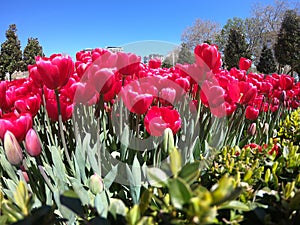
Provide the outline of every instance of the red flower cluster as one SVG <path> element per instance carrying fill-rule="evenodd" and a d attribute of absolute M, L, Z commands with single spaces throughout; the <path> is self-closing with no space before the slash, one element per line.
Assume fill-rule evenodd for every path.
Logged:
<path fill-rule="evenodd" d="M 210 110 L 214 116 L 221 117 L 232 115 L 238 106 L 242 106 L 245 110 L 245 117 L 250 120 L 256 120 L 260 114 L 270 111 L 273 112 L 278 110 L 280 104 L 287 108 L 297 108 L 300 103 L 300 83 L 294 83 L 294 79 L 287 75 L 272 74 L 268 75 L 245 72 L 251 67 L 251 61 L 244 58 L 240 59 L 239 69 L 233 68 L 229 71 L 220 68 L 222 64 L 221 56 L 216 45 L 200 44 L 194 50 L 196 63 L 183 65 L 179 64 L 172 68 L 161 68 L 161 60 L 151 59 L 148 65 L 141 63 L 141 58 L 134 54 L 120 53 L 113 53 L 107 50 L 97 48 L 91 51 L 81 51 L 76 54 L 76 63 L 70 57 L 59 54 L 52 55 L 48 58 L 37 57 L 36 64 L 28 67 L 30 75 L 27 79 L 16 80 L 11 82 L 0 82 L 0 139 L 4 137 L 5 132 L 9 129 L 21 142 L 25 137 L 26 133 L 32 127 L 32 118 L 37 114 L 42 103 L 42 92 L 44 94 L 47 112 L 51 120 L 57 121 L 58 113 L 55 92 L 59 91 L 62 117 L 64 121 L 70 119 L 72 115 L 74 104 L 95 105 L 102 99 L 107 103 L 113 105 L 117 98 L 122 98 L 124 104 L 131 112 L 142 116 L 147 131 L 153 135 L 162 135 L 162 129 L 169 127 L 175 134 L 180 129 L 181 119 L 176 109 L 176 103 L 182 100 L 184 96 L 189 98 L 192 112 L 197 111 L 198 101 Z"/>

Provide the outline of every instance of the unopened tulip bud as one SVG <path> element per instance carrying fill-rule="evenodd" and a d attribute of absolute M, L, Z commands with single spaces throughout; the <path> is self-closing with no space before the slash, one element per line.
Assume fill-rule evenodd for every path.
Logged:
<path fill-rule="evenodd" d="M 166 128 L 164 131 L 163 148 L 164 152 L 169 153 L 174 149 L 174 139 L 172 130 L 170 128 Z"/>
<path fill-rule="evenodd" d="M 25 139 L 25 146 L 27 153 L 31 156 L 35 157 L 40 155 L 41 151 L 41 144 L 36 132 L 32 129 L 30 129 L 27 133 Z"/>
<path fill-rule="evenodd" d="M 265 183 L 268 183 L 270 181 L 271 173 L 270 168 L 268 168 L 265 174 L 265 178 L 264 179 Z"/>
<path fill-rule="evenodd" d="M 283 91 L 282 92 L 279 99 L 281 103 L 282 101 L 282 103 L 285 102 L 286 98 L 286 93 L 287 92 Z"/>
<path fill-rule="evenodd" d="M 248 134 L 254 136 L 256 133 L 256 123 L 252 123 L 249 127 L 248 130 Z"/>
<path fill-rule="evenodd" d="M 99 175 L 95 173 L 95 174 L 90 177 L 89 186 L 92 193 L 96 195 L 97 194 L 101 193 L 102 192 L 104 188 L 102 179 Z"/>
<path fill-rule="evenodd" d="M 16 138 L 12 132 L 8 131 L 7 130 L 4 136 L 4 148 L 7 159 L 11 164 L 15 165 L 19 165 L 21 162 L 23 158 L 22 150 Z"/>
<path fill-rule="evenodd" d="M 263 134 L 267 134 L 269 131 L 269 124 L 267 123 L 265 123 L 263 129 Z"/>

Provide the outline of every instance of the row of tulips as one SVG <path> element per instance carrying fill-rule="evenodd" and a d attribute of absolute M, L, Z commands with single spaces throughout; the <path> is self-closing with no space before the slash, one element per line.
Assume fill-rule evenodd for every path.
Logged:
<path fill-rule="evenodd" d="M 172 68 L 161 68 L 161 62 L 156 59 L 150 60 L 149 65 L 141 64 L 141 58 L 135 55 L 121 52 L 113 53 L 107 50 L 98 48 L 91 51 L 81 51 L 76 54 L 76 63 L 67 55 L 54 54 L 49 57 L 36 57 L 36 65 L 29 65 L 29 78 L 10 81 L 1 81 L 0 86 L 0 138 L 4 140 L 6 132 L 10 130 L 9 136 L 14 135 L 18 142 L 22 142 L 32 129 L 34 117 L 38 114 L 42 105 L 46 108 L 47 114 L 52 121 L 59 121 L 60 115 L 62 122 L 68 121 L 72 116 L 75 105 L 95 106 L 95 112 L 99 108 L 111 116 L 122 117 L 111 113 L 117 103 L 123 105 L 134 115 L 138 123 L 142 120 L 142 125 L 151 136 L 161 136 L 166 128 L 170 128 L 174 135 L 181 129 L 183 119 L 177 107 L 183 101 L 189 101 L 189 112 L 199 120 L 203 114 L 199 111 L 204 110 L 208 111 L 217 118 L 234 117 L 239 107 L 243 111 L 242 115 L 248 120 L 255 122 L 260 115 L 275 113 L 282 109 L 293 109 L 298 107 L 300 103 L 300 83 L 295 83 L 293 78 L 287 75 L 246 73 L 251 66 L 251 61 L 241 57 L 239 69 L 233 67 L 230 71 L 221 68 L 222 61 L 216 45 L 200 44 L 195 49 L 195 64 L 178 64 Z"/>

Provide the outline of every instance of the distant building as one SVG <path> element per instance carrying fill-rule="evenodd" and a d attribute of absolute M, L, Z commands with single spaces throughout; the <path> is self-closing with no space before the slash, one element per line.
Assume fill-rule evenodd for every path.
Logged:
<path fill-rule="evenodd" d="M 165 58 L 165 57 L 164 55 L 156 54 L 151 54 L 147 56 L 145 56 L 143 57 L 143 61 L 145 64 L 149 64 L 147 63 L 151 60 L 149 59 L 156 59 L 154 58 L 159 59 L 163 62 Z"/>
<path fill-rule="evenodd" d="M 123 52 L 124 51 L 123 47 L 117 47 L 111 46 L 107 46 L 106 49 L 110 51 L 115 53 L 119 52 Z"/>

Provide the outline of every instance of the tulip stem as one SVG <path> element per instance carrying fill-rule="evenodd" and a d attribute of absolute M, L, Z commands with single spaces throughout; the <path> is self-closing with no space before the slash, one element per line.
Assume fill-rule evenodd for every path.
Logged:
<path fill-rule="evenodd" d="M 47 137 L 49 136 L 51 140 L 52 144 L 54 144 L 55 143 L 53 137 L 52 129 L 50 123 L 47 110 L 46 109 L 46 103 L 44 90 L 42 87 L 42 96 L 44 108 L 45 113 L 46 117 L 47 127 L 49 130 L 51 135 L 48 135 L 46 131 L 46 135 Z"/>
<path fill-rule="evenodd" d="M 72 170 L 73 172 L 74 170 L 67 147 L 64 134 L 63 127 L 62 117 L 61 112 L 61 108 L 59 96 L 59 90 L 57 89 L 55 89 L 55 93 L 57 102 L 58 110 L 58 118 L 60 134 L 62 141 L 62 143 L 66 157 L 67 160 Z"/>
<path fill-rule="evenodd" d="M 198 104 L 197 107 L 197 113 L 196 122 L 195 127 L 197 123 L 199 123 L 201 107 L 200 96 L 200 92 L 201 88 L 199 84 L 198 83 L 198 88 L 196 97 L 197 103 Z"/>

